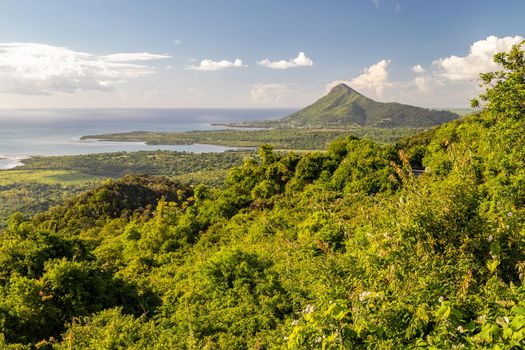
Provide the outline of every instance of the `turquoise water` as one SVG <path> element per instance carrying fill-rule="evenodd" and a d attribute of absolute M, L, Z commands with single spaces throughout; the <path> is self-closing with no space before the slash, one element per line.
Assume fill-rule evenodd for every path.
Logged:
<path fill-rule="evenodd" d="M 231 122 L 278 119 L 294 111 L 287 109 L 143 109 L 107 109 L 11 110 L 0 110 L 0 158 L 7 158 L 0 161 L 0 169 L 12 168 L 20 164 L 20 160 L 32 156 L 72 155 L 123 151 L 162 150 L 184 151 L 197 153 L 208 152 L 221 152 L 235 148 L 201 144 L 164 146 L 160 145 L 147 145 L 141 142 L 111 142 L 91 140 L 80 140 L 80 136 L 97 134 L 136 131 L 180 131 L 225 129 L 220 127 L 212 126 L 211 123 Z"/>

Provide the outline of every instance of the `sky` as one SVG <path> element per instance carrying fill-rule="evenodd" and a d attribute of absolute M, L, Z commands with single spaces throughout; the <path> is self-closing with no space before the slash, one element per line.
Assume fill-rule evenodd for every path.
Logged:
<path fill-rule="evenodd" d="M 478 73 L 497 69 L 492 60 L 493 53 L 507 50 L 525 38 L 525 0 L 515 0 L 206 0 L 0 0 L 0 108 L 239 108 L 302 107 L 312 103 L 341 81 L 360 92 L 378 101 L 393 101 L 434 108 L 467 107 L 470 99 L 480 93 Z"/>

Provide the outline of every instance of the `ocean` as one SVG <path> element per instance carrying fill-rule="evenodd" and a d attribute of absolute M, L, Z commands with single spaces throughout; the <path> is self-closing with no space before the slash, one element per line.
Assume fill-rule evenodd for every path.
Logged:
<path fill-rule="evenodd" d="M 236 148 L 228 147 L 196 144 L 190 145 L 147 145 L 142 142 L 105 142 L 93 140 L 80 140 L 80 136 L 98 134 L 137 131 L 183 131 L 224 129 L 224 127 L 213 126 L 212 123 L 219 123 L 279 119 L 295 111 L 288 109 L 0 109 L 0 159 L 0 169 L 9 169 L 20 165 L 22 159 L 33 156 L 73 155 L 108 152 L 154 150 L 170 150 L 200 153 L 205 152 L 222 152 Z"/>

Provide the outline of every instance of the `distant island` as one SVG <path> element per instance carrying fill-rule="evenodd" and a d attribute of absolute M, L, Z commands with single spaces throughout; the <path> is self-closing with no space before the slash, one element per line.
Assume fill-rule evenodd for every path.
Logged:
<path fill-rule="evenodd" d="M 155 145 L 182 144 L 193 144 L 197 143 L 241 147 L 257 147 L 263 144 L 269 144 L 277 149 L 310 150 L 324 149 L 329 142 L 339 137 L 351 134 L 363 138 L 368 138 L 381 143 L 391 143 L 405 137 L 459 118 L 460 114 L 445 110 L 434 110 L 392 102 L 386 103 L 378 102 L 363 95 L 345 84 L 339 84 L 330 90 L 328 94 L 309 106 L 297 112 L 278 120 L 218 124 L 214 125 L 237 129 L 235 130 L 197 131 L 183 132 L 158 132 L 138 131 L 123 133 L 84 136 L 80 139 L 95 139 L 105 141 L 140 141 Z M 239 128 L 256 128 L 265 130 L 239 130 Z"/>

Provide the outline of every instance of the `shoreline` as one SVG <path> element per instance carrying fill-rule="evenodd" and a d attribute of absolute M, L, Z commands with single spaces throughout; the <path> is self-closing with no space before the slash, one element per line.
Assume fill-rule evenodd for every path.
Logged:
<path fill-rule="evenodd" d="M 0 170 L 9 170 L 14 169 L 20 166 L 24 165 L 24 160 L 31 158 L 30 156 L 25 156 L 5 157 L 5 156 L 0 158 Z"/>
<path fill-rule="evenodd" d="M 80 144 L 106 144 L 123 146 L 127 145 L 140 146 L 147 146 L 143 149 L 131 149 L 109 150 L 97 151 L 94 149 L 88 152 L 61 152 L 53 154 L 40 154 L 7 156 L 2 154 L 0 157 L 0 170 L 10 170 L 25 165 L 24 160 L 36 157 L 49 157 L 72 156 L 77 156 L 121 152 L 132 153 L 148 151 L 165 151 L 181 153 L 219 153 L 234 152 L 251 151 L 255 149 L 254 147 L 246 147 L 240 146 L 210 143 L 199 143 L 193 142 L 173 144 L 157 144 L 138 139 L 136 140 L 111 140 L 97 137 L 91 138 L 89 136 L 77 136 L 72 138 L 73 141 Z"/>
<path fill-rule="evenodd" d="M 254 151 L 258 148 L 252 147 L 248 147 L 228 146 L 217 144 L 204 144 L 198 143 L 174 145 L 157 145 L 149 144 L 143 141 L 138 141 L 135 143 L 151 146 L 186 146 L 190 148 L 197 148 L 197 150 L 181 150 L 165 149 L 159 148 L 155 150 L 114 151 L 71 154 L 62 154 L 42 155 L 24 156 L 4 157 L 0 158 L 0 171 L 7 170 L 12 170 L 24 165 L 26 165 L 24 161 L 32 158 L 65 157 L 69 156 L 73 157 L 78 156 L 88 156 L 96 154 L 107 154 L 124 152 L 130 154 L 144 152 L 154 152 L 158 151 L 180 153 L 192 153 L 196 154 L 207 153 L 222 153 L 239 152 Z M 198 147 L 209 147 L 211 146 L 224 148 L 221 150 L 210 151 L 203 150 L 199 151 Z M 113 142 L 117 143 L 122 142 L 131 142 L 126 140 L 98 140 L 92 139 L 92 140 L 104 142 Z"/>

